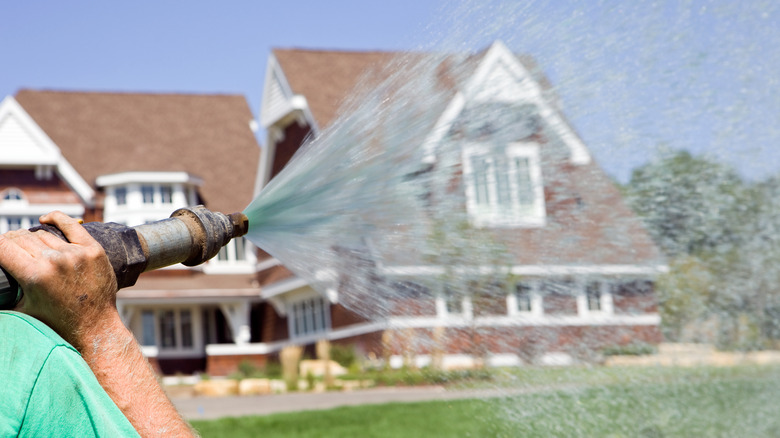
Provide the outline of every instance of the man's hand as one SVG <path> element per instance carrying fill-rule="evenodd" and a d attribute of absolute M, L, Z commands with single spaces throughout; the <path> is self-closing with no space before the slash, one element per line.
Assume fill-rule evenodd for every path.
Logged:
<path fill-rule="evenodd" d="M 24 297 L 15 310 L 34 316 L 51 327 L 67 341 L 82 352 L 96 334 L 94 329 L 100 327 L 102 322 L 115 319 L 117 286 L 115 276 L 102 246 L 94 240 L 78 221 L 60 212 L 54 212 L 40 217 L 41 223 L 54 225 L 61 230 L 70 243 L 64 241 L 51 233 L 40 231 L 32 233 L 27 230 L 16 230 L 0 236 L 0 263 L 19 283 L 24 291 Z"/>
<path fill-rule="evenodd" d="M 102 246 L 90 236 L 78 221 L 60 212 L 54 212 L 41 217 L 39 222 L 53 225 L 61 230 L 70 243 L 44 231 L 15 230 L 0 236 L 0 263 L 19 283 L 24 291 L 24 297 L 15 310 L 26 313 L 46 323 L 79 351 L 101 385 L 141 436 L 180 437 L 192 437 L 194 432 L 180 416 L 158 383 L 154 372 L 144 357 L 132 334 L 123 324 L 116 309 L 117 284 L 113 270 Z"/>

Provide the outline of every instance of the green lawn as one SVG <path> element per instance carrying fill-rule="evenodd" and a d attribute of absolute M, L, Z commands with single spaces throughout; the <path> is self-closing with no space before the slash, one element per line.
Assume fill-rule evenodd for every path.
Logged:
<path fill-rule="evenodd" d="M 771 367 L 739 367 L 735 368 L 661 369 L 613 369 L 609 368 L 528 370 L 511 371 L 493 383 L 503 388 L 514 388 L 522 393 L 495 399 L 416 403 L 400 403 L 341 408 L 330 410 L 192 422 L 203 437 L 545 437 L 780 437 L 780 369 Z"/>

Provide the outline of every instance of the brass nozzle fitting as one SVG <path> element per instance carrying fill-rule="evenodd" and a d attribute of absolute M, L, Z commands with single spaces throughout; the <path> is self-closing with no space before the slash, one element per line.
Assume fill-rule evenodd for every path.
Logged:
<path fill-rule="evenodd" d="M 232 222 L 233 230 L 233 238 L 243 236 L 247 234 L 249 227 L 249 222 L 248 218 L 245 214 L 238 212 L 227 215 Z"/>

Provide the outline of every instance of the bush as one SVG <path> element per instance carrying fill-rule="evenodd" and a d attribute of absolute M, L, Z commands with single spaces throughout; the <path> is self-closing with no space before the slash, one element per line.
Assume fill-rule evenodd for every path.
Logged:
<path fill-rule="evenodd" d="M 402 386 L 437 385 L 452 384 L 475 380 L 491 380 L 493 377 L 493 371 L 486 369 L 469 369 L 445 371 L 428 367 L 420 369 L 416 369 L 404 367 L 397 370 L 386 370 L 377 372 L 370 377 L 379 385 L 388 386 Z"/>
<path fill-rule="evenodd" d="M 615 345 L 604 348 L 602 352 L 605 356 L 628 355 L 635 356 L 656 354 L 657 350 L 656 346 L 642 342 L 636 342 L 624 345 Z"/>
<path fill-rule="evenodd" d="M 353 345 L 346 345 L 332 344 L 330 348 L 330 358 L 345 368 L 350 369 L 357 363 L 357 354 Z"/>
<path fill-rule="evenodd" d="M 281 364 L 277 361 L 269 361 L 265 367 L 265 373 L 268 378 L 278 379 L 282 377 L 282 368 Z"/>

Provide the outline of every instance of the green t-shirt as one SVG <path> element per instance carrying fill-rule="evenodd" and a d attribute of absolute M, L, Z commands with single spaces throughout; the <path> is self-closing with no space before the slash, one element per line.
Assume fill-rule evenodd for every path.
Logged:
<path fill-rule="evenodd" d="M 102 388 L 86 363 L 78 352 L 45 324 L 27 315 L 10 311 L 0 311 L 0 389 L 0 437 L 14 436 L 25 437 L 138 437 L 137 433 L 126 418 Z"/>

